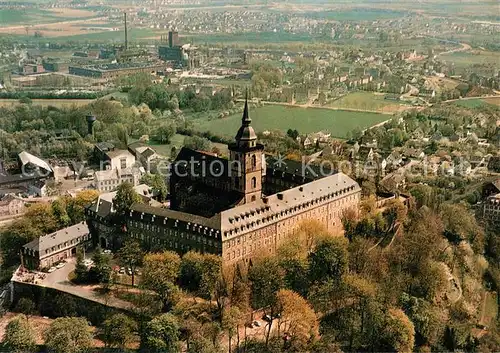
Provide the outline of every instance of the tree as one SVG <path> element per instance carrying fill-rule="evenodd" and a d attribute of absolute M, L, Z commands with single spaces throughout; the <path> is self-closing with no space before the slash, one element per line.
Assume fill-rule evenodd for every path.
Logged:
<path fill-rule="evenodd" d="M 190 251 L 183 256 L 181 260 L 179 278 L 182 285 L 192 291 L 197 291 L 199 295 L 206 299 L 210 299 L 213 297 L 217 283 L 221 275 L 222 262 L 219 256 L 208 254 L 202 254 L 192 251 Z"/>
<path fill-rule="evenodd" d="M 180 338 L 179 324 L 176 317 L 171 314 L 162 314 L 149 322 L 141 340 L 141 346 L 151 352 L 164 352 L 175 353 L 180 351 L 179 336 Z"/>
<path fill-rule="evenodd" d="M 142 285 L 146 288 L 156 292 L 162 301 L 165 310 L 174 299 L 178 291 L 175 281 L 177 280 L 181 261 L 178 254 L 170 251 L 165 251 L 161 253 L 152 253 L 148 254 L 144 257 L 143 264 Z"/>
<path fill-rule="evenodd" d="M 404 312 L 399 309 L 389 309 L 385 327 L 383 332 L 383 336 L 392 349 L 402 353 L 407 352 L 413 352 L 415 331 L 413 323 L 409 319 Z"/>
<path fill-rule="evenodd" d="M 0 247 L 2 250 L 2 262 L 4 266 L 9 266 L 17 264 L 20 262 L 20 252 L 23 246 L 24 245 L 35 239 L 43 234 L 36 225 L 31 222 L 28 218 L 24 217 L 15 221 L 1 230 L 0 237 Z"/>
<path fill-rule="evenodd" d="M 128 182 L 123 182 L 118 186 L 117 190 L 116 195 L 113 199 L 113 205 L 118 215 L 124 215 L 128 211 L 129 211 L 131 206 L 135 203 L 142 203 L 142 199 L 138 193 L 134 189 L 132 184 Z"/>
<path fill-rule="evenodd" d="M 77 249 L 77 259 L 75 267 L 75 278 L 76 282 L 81 283 L 86 282 L 88 279 L 88 272 L 87 267 L 84 263 L 83 253 L 82 253 L 81 249 Z"/>
<path fill-rule="evenodd" d="M 93 343 L 93 339 L 90 328 L 85 318 L 69 317 L 62 317 L 54 320 L 44 334 L 45 344 L 50 350 L 56 353 L 75 353 L 82 352 L 91 347 Z"/>
<path fill-rule="evenodd" d="M 87 206 L 99 196 L 99 192 L 95 190 L 85 190 L 78 193 L 75 197 L 70 199 L 67 204 L 67 214 L 71 220 L 72 223 L 75 224 L 85 220 L 84 209 Z"/>
<path fill-rule="evenodd" d="M 184 147 L 194 150 L 209 151 L 210 149 L 210 142 L 208 139 L 197 136 L 189 136 L 184 139 L 184 144 L 183 142 Z"/>
<path fill-rule="evenodd" d="M 162 144 L 166 144 L 170 143 L 170 139 L 174 136 L 176 132 L 176 128 L 174 124 L 171 122 L 165 122 L 160 125 L 157 129 L 156 139 Z"/>
<path fill-rule="evenodd" d="M 93 265 L 88 272 L 88 279 L 90 282 L 101 283 L 108 283 L 110 279 L 111 272 L 110 263 L 110 259 L 109 255 L 103 253 L 101 247 L 97 246 L 94 252 L 92 257 Z"/>
<path fill-rule="evenodd" d="M 234 306 L 230 306 L 223 309 L 222 315 L 222 328 L 228 333 L 229 343 L 229 353 L 233 352 L 232 351 L 232 339 L 237 332 L 239 326 L 239 322 L 241 318 L 241 314 L 238 308 Z"/>
<path fill-rule="evenodd" d="M 52 211 L 57 221 L 58 227 L 59 228 L 63 228 L 68 226 L 71 222 L 71 220 L 67 213 L 66 204 L 65 199 L 61 198 L 58 198 L 52 202 Z"/>
<path fill-rule="evenodd" d="M 35 351 L 36 345 L 35 337 L 34 332 L 29 323 L 27 319 L 20 315 L 10 320 L 5 329 L 3 343 L 7 349 L 11 352 L 20 353 L 31 352 Z"/>
<path fill-rule="evenodd" d="M 328 280 L 339 281 L 343 275 L 347 271 L 348 261 L 347 240 L 341 237 L 333 237 L 320 240 L 314 250 L 309 256 L 309 265 L 310 279 L 314 282 L 323 282 Z"/>
<path fill-rule="evenodd" d="M 151 187 L 158 196 L 158 198 L 162 201 L 166 199 L 168 191 L 167 190 L 166 182 L 165 181 L 165 177 L 159 174 L 153 174 L 147 173 L 142 177 L 141 182 Z"/>
<path fill-rule="evenodd" d="M 317 336 L 319 325 L 315 312 L 307 301 L 297 293 L 293 291 L 285 289 L 281 289 L 277 294 L 278 310 L 280 314 L 278 325 L 278 332 L 285 332 L 291 336 L 293 344 L 300 348 L 304 349 L 305 346 L 309 341 Z"/>
<path fill-rule="evenodd" d="M 23 297 L 18 300 L 18 301 L 15 307 L 15 311 L 21 313 L 22 313 L 26 316 L 26 320 L 29 320 L 29 316 L 35 314 L 36 312 L 36 308 L 35 304 L 32 299 L 27 298 Z"/>
<path fill-rule="evenodd" d="M 137 325 L 135 321 L 127 315 L 119 313 L 112 316 L 104 321 L 102 329 L 103 336 L 103 340 L 106 344 L 107 347 L 114 347 L 125 348 L 133 339 L 134 334 L 137 329 Z"/>
<path fill-rule="evenodd" d="M 284 278 L 285 274 L 279 263 L 277 258 L 264 258 L 254 264 L 249 270 L 249 278 L 252 283 L 252 307 L 255 309 L 259 309 L 263 308 L 265 312 L 269 312 L 270 316 L 273 317 L 276 315 L 277 294 L 280 289 L 284 287 Z M 272 325 L 272 321 L 268 324 L 268 328 L 266 338 L 266 344 L 268 343 Z"/>
<path fill-rule="evenodd" d="M 118 255 L 121 264 L 130 268 L 132 272 L 132 287 L 135 283 L 135 271 L 137 267 L 141 264 L 144 255 L 139 242 L 133 239 L 128 239 L 130 240 L 126 240 L 122 248 L 119 250 Z"/>
<path fill-rule="evenodd" d="M 24 217 L 28 219 L 44 234 L 48 234 L 54 232 L 58 228 L 57 221 L 53 213 L 51 205 L 42 203 L 37 203 L 30 206 L 25 213 Z"/>

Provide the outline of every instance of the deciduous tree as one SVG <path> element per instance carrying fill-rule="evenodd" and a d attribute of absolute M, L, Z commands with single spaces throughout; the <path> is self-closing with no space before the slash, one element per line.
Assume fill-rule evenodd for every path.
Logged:
<path fill-rule="evenodd" d="M 170 251 L 163 251 L 165 252 L 147 254 L 144 258 L 143 262 L 142 285 L 146 288 L 152 290 L 158 294 L 162 301 L 165 309 L 167 308 L 178 292 L 178 288 L 175 284 L 178 276 L 181 260 L 178 254 Z"/>
<path fill-rule="evenodd" d="M 76 353 L 83 352 L 92 346 L 93 340 L 90 328 L 85 318 L 69 317 L 62 317 L 54 320 L 44 334 L 45 342 L 47 348 L 56 353 Z"/>
<path fill-rule="evenodd" d="M 123 246 L 118 253 L 119 260 L 122 265 L 130 268 L 132 272 L 132 287 L 135 283 L 135 272 L 137 267 L 141 265 L 144 255 L 139 242 L 133 239 L 128 239 L 130 240 L 126 240 Z"/>
<path fill-rule="evenodd" d="M 140 196 L 134 189 L 132 184 L 128 182 L 124 182 L 119 185 L 117 189 L 116 195 L 113 199 L 113 205 L 118 215 L 122 215 L 126 213 L 134 203 L 141 203 L 142 201 Z"/>
<path fill-rule="evenodd" d="M 180 352 L 180 346 L 179 341 L 180 333 L 179 329 L 180 327 L 177 318 L 171 314 L 163 314 L 150 321 L 147 325 L 146 329 L 141 338 L 141 346 L 150 352 L 155 353 L 166 352 L 173 353 Z"/>
<path fill-rule="evenodd" d="M 20 353 L 31 352 L 35 351 L 36 344 L 34 332 L 26 318 L 20 315 L 10 320 L 6 327 L 3 339 L 3 343 L 9 352 Z"/>
<path fill-rule="evenodd" d="M 135 321 L 128 316 L 124 314 L 119 313 L 112 316 L 105 320 L 102 327 L 103 339 L 107 347 L 114 347 L 125 348 L 129 343 L 133 341 L 134 335 L 137 329 L 137 325 Z"/>

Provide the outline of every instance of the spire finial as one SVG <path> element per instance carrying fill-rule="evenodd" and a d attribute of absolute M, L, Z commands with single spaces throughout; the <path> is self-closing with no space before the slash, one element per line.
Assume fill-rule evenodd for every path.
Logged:
<path fill-rule="evenodd" d="M 251 121 L 250 116 L 249 118 L 248 99 L 248 88 L 246 88 L 245 99 L 245 103 L 244 110 L 242 118 L 242 124 L 246 126 L 250 125 Z"/>

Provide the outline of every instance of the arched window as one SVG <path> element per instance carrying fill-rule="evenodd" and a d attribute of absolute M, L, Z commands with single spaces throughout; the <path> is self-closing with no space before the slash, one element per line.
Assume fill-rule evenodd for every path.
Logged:
<path fill-rule="evenodd" d="M 254 176 L 251 181 L 251 185 L 254 190 L 256 187 L 256 179 Z"/>
<path fill-rule="evenodd" d="M 251 160 L 251 165 L 252 169 L 255 169 L 256 167 L 256 156 L 254 155 L 252 155 Z"/>

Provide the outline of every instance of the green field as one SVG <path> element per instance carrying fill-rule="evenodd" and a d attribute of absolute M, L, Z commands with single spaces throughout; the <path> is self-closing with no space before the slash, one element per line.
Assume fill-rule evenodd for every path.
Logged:
<path fill-rule="evenodd" d="M 389 112 L 394 112 L 399 110 L 405 106 L 396 101 L 386 100 L 384 94 L 378 95 L 368 92 L 353 92 L 341 98 L 336 100 L 329 103 L 328 106 L 343 109 L 358 109 L 370 111 Z"/>
<path fill-rule="evenodd" d="M 404 17 L 405 12 L 399 11 L 376 9 L 367 9 L 351 9 L 342 11 L 318 11 L 305 13 L 305 16 L 317 19 L 323 19 L 341 21 L 369 21 L 391 19 Z"/>
<path fill-rule="evenodd" d="M 154 149 L 157 153 L 163 156 L 168 157 L 170 156 L 172 147 L 174 147 L 178 150 L 183 146 L 184 140 L 186 136 L 178 134 L 175 134 L 171 139 L 170 144 L 157 144 L 153 142 L 150 142 L 150 147 Z M 223 154 L 228 155 L 228 150 L 227 145 L 219 143 L 215 143 L 211 142 L 211 147 L 217 147 L 221 152 Z"/>
<path fill-rule="evenodd" d="M 94 42 L 123 42 L 124 34 L 124 30 L 118 31 L 109 31 L 90 33 L 77 35 L 65 36 L 51 38 L 51 42 L 63 42 L 72 41 L 79 42 L 77 41 Z M 130 29 L 128 32 L 128 37 L 130 41 L 136 41 L 142 39 L 155 37 L 157 33 L 150 29 Z"/>
<path fill-rule="evenodd" d="M 355 112 L 316 108 L 304 108 L 275 105 L 264 105 L 266 106 L 250 110 L 250 116 L 252 119 L 252 125 L 258 133 L 267 130 L 280 130 L 285 131 L 289 129 L 296 129 L 301 133 L 308 133 L 326 130 L 336 137 L 345 138 L 349 132 L 356 128 L 366 128 L 389 119 L 390 116 L 375 113 L 361 112 Z M 209 131 L 227 136 L 234 136 L 236 132 L 241 124 L 241 114 L 236 114 L 226 118 L 209 120 L 205 119 L 197 119 L 193 120 L 194 125 L 197 130 L 204 131 Z"/>
<path fill-rule="evenodd" d="M 455 101 L 453 104 L 464 107 L 469 108 L 475 108 L 489 106 L 494 106 L 498 107 L 499 103 L 499 99 L 495 98 L 483 99 L 478 99 L 480 98 L 476 99 L 464 100 Z"/>
<path fill-rule="evenodd" d="M 46 23 L 58 22 L 68 20 L 73 20 L 76 18 L 68 16 L 69 17 L 62 16 L 47 10 L 43 10 L 34 8 L 16 9 L 12 9 L 8 8 L 2 9 L 0 7 L 0 26 L 25 25 L 33 24 Z M 78 19 L 85 19 L 82 17 Z"/>
<path fill-rule="evenodd" d="M 477 64 L 486 64 L 498 66 L 500 62 L 500 53 L 496 52 L 482 51 L 477 51 L 473 52 L 458 52 L 447 54 L 441 55 L 440 58 L 446 61 L 455 63 L 456 66 L 462 67 L 466 67 L 471 66 Z"/>

